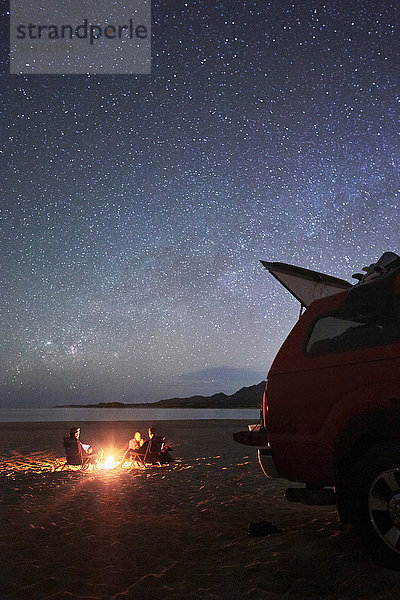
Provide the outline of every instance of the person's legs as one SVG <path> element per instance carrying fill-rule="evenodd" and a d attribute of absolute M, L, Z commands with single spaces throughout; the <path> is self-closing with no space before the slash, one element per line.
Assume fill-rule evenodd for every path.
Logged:
<path fill-rule="evenodd" d="M 88 456 L 88 462 L 91 464 L 97 465 L 102 460 L 103 456 L 103 449 L 101 448 L 93 452 L 89 455 Z"/>
<path fill-rule="evenodd" d="M 131 458 L 133 454 L 133 450 L 130 448 L 128 448 L 124 454 L 122 460 L 118 463 L 117 467 L 121 467 L 125 462 Z"/>

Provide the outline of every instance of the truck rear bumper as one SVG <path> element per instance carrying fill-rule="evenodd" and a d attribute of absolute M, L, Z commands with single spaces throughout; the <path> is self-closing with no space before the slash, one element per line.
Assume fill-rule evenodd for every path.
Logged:
<path fill-rule="evenodd" d="M 268 446 L 268 442 L 267 433 L 260 423 L 253 425 L 248 425 L 248 431 L 242 431 L 234 433 L 233 436 L 234 441 L 242 444 L 259 447 L 264 447 Z"/>
<path fill-rule="evenodd" d="M 267 432 L 260 423 L 258 424 L 248 426 L 249 431 L 241 431 L 233 434 L 233 438 L 236 442 L 247 445 L 258 447 L 258 459 L 262 470 L 265 475 L 270 478 L 279 478 L 281 477 L 278 472 L 272 456 L 272 450 L 268 441 Z"/>
<path fill-rule="evenodd" d="M 258 448 L 258 459 L 262 470 L 267 477 L 272 478 L 281 478 L 278 472 L 274 461 L 272 455 L 272 451 L 270 447 L 265 448 Z"/>

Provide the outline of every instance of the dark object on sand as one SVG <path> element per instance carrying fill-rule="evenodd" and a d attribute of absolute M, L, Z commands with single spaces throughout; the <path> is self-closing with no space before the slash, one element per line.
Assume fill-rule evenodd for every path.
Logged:
<path fill-rule="evenodd" d="M 266 521 L 262 521 L 258 522 L 249 522 L 248 533 L 250 537 L 261 537 L 266 536 L 272 534 L 281 533 L 283 530 L 275 526 L 272 522 Z"/>

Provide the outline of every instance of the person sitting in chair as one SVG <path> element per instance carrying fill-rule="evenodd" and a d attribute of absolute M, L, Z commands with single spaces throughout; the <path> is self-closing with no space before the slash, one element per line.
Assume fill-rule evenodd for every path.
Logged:
<path fill-rule="evenodd" d="M 82 443 L 79 438 L 80 436 L 80 427 L 70 427 L 70 433 L 69 438 L 64 438 L 64 446 L 69 439 L 76 440 L 78 447 L 78 451 L 82 458 L 85 464 L 96 464 L 101 461 L 103 454 L 103 450 L 101 449 L 94 451 L 92 447 L 88 444 Z"/>
<path fill-rule="evenodd" d="M 150 427 L 148 430 L 149 442 L 154 438 L 156 437 L 156 432 L 154 428 L 155 427 Z"/>
<path fill-rule="evenodd" d="M 163 464 L 171 462 L 174 462 L 174 458 L 170 455 L 171 450 L 173 449 L 164 442 L 163 443 L 161 449 L 161 451 L 159 457 L 159 461 L 162 465 Z M 152 440 L 156 438 L 157 436 L 156 431 L 154 427 L 150 427 L 148 430 L 149 439 L 148 443 L 150 443 L 151 445 Z M 163 440 L 165 440 L 165 437 L 163 437 Z"/>
<path fill-rule="evenodd" d="M 147 448 L 149 444 L 156 435 L 155 429 L 151 426 L 148 430 L 148 432 L 149 440 L 142 440 L 142 442 L 139 447 L 135 448 L 133 453 L 136 454 L 145 455 Z"/>
<path fill-rule="evenodd" d="M 133 439 L 129 441 L 129 446 L 122 459 L 118 466 L 121 467 L 127 459 L 132 458 L 135 462 L 135 457 L 137 458 L 139 463 L 143 462 L 147 450 L 149 445 L 156 436 L 155 428 L 151 427 L 148 430 L 149 440 L 143 440 L 139 432 L 136 432 L 139 434 L 136 439 L 136 433 Z M 140 442 L 139 439 L 139 435 L 140 436 Z"/>
<path fill-rule="evenodd" d="M 142 437 L 140 432 L 136 431 L 133 438 L 129 439 L 128 448 L 125 453 L 121 461 L 118 466 L 121 466 L 124 462 L 130 458 L 135 454 L 144 454 L 146 448 L 147 442 Z M 144 452 L 141 450 L 144 445 Z"/>
<path fill-rule="evenodd" d="M 144 443 L 144 439 L 142 437 L 140 432 L 136 431 L 133 438 L 129 441 L 129 448 L 134 449 L 132 450 L 137 450 L 142 447 Z"/>

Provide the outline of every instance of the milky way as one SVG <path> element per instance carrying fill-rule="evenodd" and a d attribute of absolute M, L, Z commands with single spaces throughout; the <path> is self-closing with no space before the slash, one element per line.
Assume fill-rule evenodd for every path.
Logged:
<path fill-rule="evenodd" d="M 388 250 L 399 252 L 399 206 L 400 10 L 397 2 L 301 1 L 153 2 L 152 75 L 51 75 L 9 76 L 6 61 L 1 81 L 2 153 L 0 345 L 0 405 L 49 405 L 68 402 L 135 401 L 232 391 L 261 380 L 298 314 L 297 302 L 260 266 L 259 259 L 293 263 L 347 279 Z"/>

